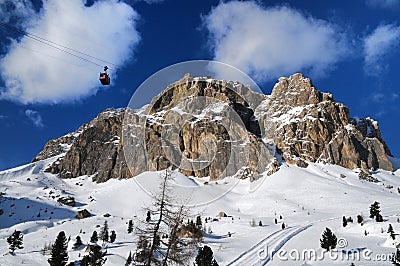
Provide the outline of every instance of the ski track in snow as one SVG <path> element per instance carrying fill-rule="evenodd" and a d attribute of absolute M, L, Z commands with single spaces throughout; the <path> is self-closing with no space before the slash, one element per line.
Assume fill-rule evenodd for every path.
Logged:
<path fill-rule="evenodd" d="M 276 231 L 265 238 L 240 255 L 234 260 L 227 264 L 227 266 L 246 265 L 250 265 L 254 266 L 259 265 L 266 265 L 272 260 L 274 255 L 278 251 L 291 239 L 298 234 L 302 232 L 312 226 L 312 223 L 304 226 L 295 226 Z M 267 254 L 266 258 L 260 258 L 260 253 L 264 253 L 267 247 Z"/>
<path fill-rule="evenodd" d="M 289 241 L 295 236 L 302 232 L 306 230 L 310 227 L 312 226 L 312 224 L 308 224 L 308 225 L 295 228 L 295 230 L 290 232 L 290 233 L 283 238 L 279 239 L 275 242 L 276 243 L 277 243 L 270 254 L 264 262 L 262 262 L 262 265 L 268 265 L 266 264 L 273 260 L 273 256 Z M 270 243 L 273 245 L 274 243 Z M 252 265 L 256 265 L 258 264 L 254 264 Z"/>
<path fill-rule="evenodd" d="M 302 226 L 294 226 L 290 227 L 280 230 L 276 231 L 269 235 L 247 250 L 242 253 L 237 257 L 225 266 L 240 266 L 244 265 L 259 266 L 264 266 L 274 261 L 274 255 L 287 243 L 294 237 L 308 229 L 312 226 L 317 223 L 321 223 L 342 218 L 343 217 L 333 217 L 331 218 L 323 219 L 308 223 Z M 388 209 L 393 209 L 393 207 L 399 208 L 400 204 L 393 204 L 392 206 L 388 206 L 381 209 L 382 211 Z M 397 214 L 387 215 L 391 217 L 397 217 L 399 212 L 393 211 Z M 261 257 L 260 254 L 266 254 L 266 257 Z"/>

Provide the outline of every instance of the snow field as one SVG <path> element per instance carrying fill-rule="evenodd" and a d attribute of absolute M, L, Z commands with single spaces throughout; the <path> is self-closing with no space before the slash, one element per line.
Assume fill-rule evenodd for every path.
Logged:
<path fill-rule="evenodd" d="M 270 259 L 259 260 L 259 250 L 268 246 L 268 250 L 279 249 L 284 251 L 310 249 L 322 252 L 318 241 L 326 227 L 330 227 L 337 237 L 346 239 L 348 245 L 341 250 L 353 250 L 359 248 L 366 248 L 372 251 L 372 255 L 392 253 L 399 242 L 400 236 L 394 241 L 390 239 L 387 230 L 389 223 L 393 226 L 395 233 L 400 232 L 400 223 L 396 222 L 400 215 L 400 195 L 397 190 L 400 185 L 400 174 L 398 170 L 393 173 L 380 170 L 373 173 L 373 177 L 379 179 L 380 183 L 369 183 L 358 178 L 358 170 L 350 170 L 338 166 L 318 164 L 310 164 L 308 168 L 304 168 L 283 164 L 278 172 L 270 176 L 266 176 L 252 183 L 247 180 L 237 180 L 229 178 L 204 184 L 208 179 L 187 178 L 178 173 L 173 185 L 173 192 L 177 199 L 182 200 L 190 196 L 191 219 L 195 220 L 197 215 L 201 215 L 205 234 L 202 245 L 209 245 L 220 265 L 301 265 L 304 260 L 280 260 L 276 254 Z M 49 256 L 40 254 L 44 245 L 53 242 L 60 231 L 64 230 L 71 239 L 69 243 L 69 261 L 78 260 L 85 254 L 85 249 L 73 251 L 72 246 L 77 235 L 81 236 L 83 243 L 87 244 L 93 231 L 99 232 L 107 219 L 110 231 L 115 229 L 117 236 L 115 243 L 108 243 L 104 246 L 107 250 L 107 265 L 123 265 L 130 251 L 135 252 L 137 239 L 134 234 L 127 234 L 128 221 L 132 219 L 135 225 L 145 220 L 145 207 L 151 206 L 152 202 L 151 194 L 158 190 L 158 172 L 143 173 L 134 179 L 122 180 L 113 180 L 100 184 L 93 183 L 90 176 L 61 180 L 55 175 L 43 171 L 57 158 L 53 158 L 0 172 L 0 190 L 3 194 L 0 205 L 3 213 L 0 217 L 0 265 L 46 265 Z M 21 230 L 24 235 L 24 249 L 17 250 L 15 255 L 9 254 L 6 239 L 15 230 Z M 379 201 L 385 222 L 377 223 L 369 218 L 369 206 L 375 201 Z M 321 261 L 307 260 L 308 265 L 350 265 L 351 261 L 337 261 L 326 257 Z M 58 197 L 73 196 L 77 203 L 76 207 L 65 206 L 57 202 Z M 86 209 L 93 214 L 90 218 L 79 220 L 75 218 L 76 211 Z M 355 265 L 390 265 L 388 261 L 384 262 L 362 260 L 362 262 L 355 261 Z M 342 219 L 343 215 L 352 217 L 354 222 L 343 228 Z M 357 214 L 363 214 L 365 221 L 363 225 L 357 224 Z M 217 217 L 222 210 L 229 217 Z M 204 223 L 205 217 L 211 217 L 210 221 Z M 288 228 L 282 231 L 282 222 Z M 102 215 L 109 213 L 111 216 L 107 218 Z M 195 206 L 197 201 L 203 203 Z M 369 233 L 366 237 L 364 231 Z M 254 226 L 250 225 L 254 220 Z"/>

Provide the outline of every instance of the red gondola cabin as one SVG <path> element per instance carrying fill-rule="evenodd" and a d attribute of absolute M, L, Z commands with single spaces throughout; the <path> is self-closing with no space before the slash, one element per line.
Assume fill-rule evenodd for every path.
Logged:
<path fill-rule="evenodd" d="M 102 85 L 110 85 L 110 78 L 108 74 L 107 75 L 107 71 L 108 67 L 106 65 L 104 68 L 104 72 L 102 73 L 100 73 L 100 75 L 99 79 Z"/>
<path fill-rule="evenodd" d="M 104 85 L 110 85 L 110 78 L 107 73 L 100 73 L 100 75 L 99 79 L 103 86 Z"/>

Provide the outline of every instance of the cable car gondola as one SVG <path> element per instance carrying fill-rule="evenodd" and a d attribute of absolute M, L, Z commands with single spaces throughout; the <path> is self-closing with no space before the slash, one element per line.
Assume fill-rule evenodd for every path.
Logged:
<path fill-rule="evenodd" d="M 104 68 L 104 72 L 102 73 L 100 73 L 100 75 L 99 79 L 102 85 L 110 85 L 110 78 L 108 74 L 107 75 L 107 71 L 108 67 L 106 65 Z"/>
<path fill-rule="evenodd" d="M 9 30 L 13 31 L 41 44 L 60 51 L 64 53 L 79 59 L 95 65 L 100 67 L 102 66 L 96 62 L 99 61 L 116 66 L 115 64 L 110 62 L 80 51 L 73 49 L 46 39 L 44 38 L 19 29 L 11 25 L 4 23 L 0 22 L 0 26 Z M 102 85 L 110 85 L 110 78 L 107 72 L 109 66 L 104 66 L 104 72 L 101 72 L 99 79 Z M 97 60 L 95 61 L 91 59 Z"/>

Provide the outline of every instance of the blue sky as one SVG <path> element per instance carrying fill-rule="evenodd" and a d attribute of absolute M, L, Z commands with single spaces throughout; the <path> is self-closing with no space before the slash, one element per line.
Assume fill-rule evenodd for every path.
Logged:
<path fill-rule="evenodd" d="M 233 65 L 248 74 L 268 94 L 279 77 L 299 72 L 311 78 L 318 89 L 332 93 L 337 101 L 342 102 L 350 108 L 352 117 L 371 117 L 379 122 L 383 136 L 395 156 L 400 157 L 400 145 L 398 137 L 400 132 L 400 0 L 302 1 L 228 1 L 128 0 L 124 1 L 110 0 L 89 1 L 79 0 L 60 1 L 48 0 L 0 0 L 0 22 L 28 32 L 30 37 L 24 36 L 15 30 L 0 28 L 0 169 L 5 169 L 29 162 L 43 147 L 47 141 L 75 130 L 81 125 L 88 122 L 107 107 L 126 107 L 136 88 L 152 74 L 167 66 L 184 61 L 197 59 L 216 60 Z M 101 87 L 98 80 L 98 74 L 105 63 L 109 66 L 112 79 L 112 87 Z M 50 47 L 32 39 L 40 37 L 55 44 Z"/>

